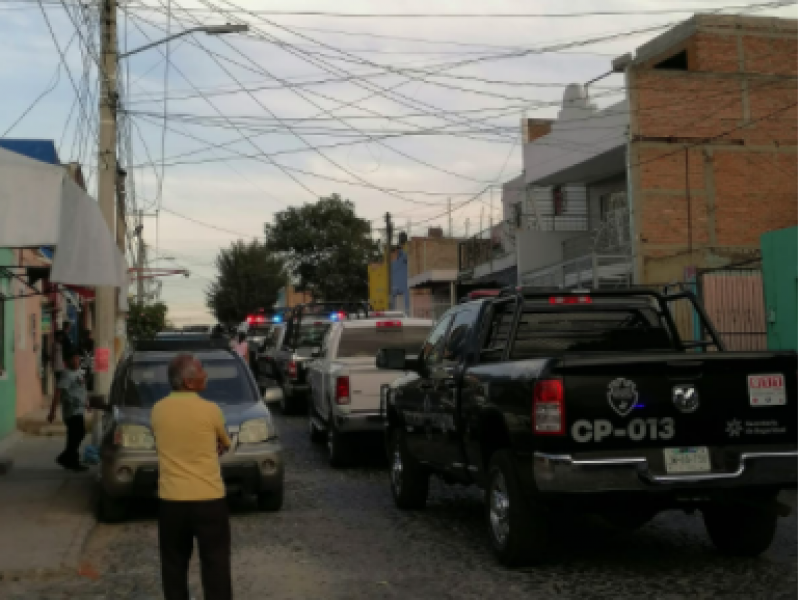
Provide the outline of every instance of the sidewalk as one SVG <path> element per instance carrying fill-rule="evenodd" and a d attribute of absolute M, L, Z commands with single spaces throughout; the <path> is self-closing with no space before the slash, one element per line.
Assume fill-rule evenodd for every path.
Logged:
<path fill-rule="evenodd" d="M 48 436 L 66 436 L 66 428 L 61 418 L 60 409 L 52 424 L 48 422 L 49 408 L 41 408 L 26 415 L 20 418 L 17 425 L 19 430 L 29 435 Z M 86 431 L 88 436 L 91 432 L 93 421 L 93 411 L 86 411 L 85 415 Z"/>
<path fill-rule="evenodd" d="M 0 528 L 7 543 L 0 545 L 0 579 L 52 574 L 77 571 L 81 549 L 95 523 L 93 505 L 95 470 L 91 469 L 85 473 L 72 473 L 63 469 L 54 462 L 55 457 L 63 450 L 64 438 L 23 436 L 21 440 L 6 450 L 5 454 L 13 459 L 13 467 L 9 474 L 0 477 Z"/>

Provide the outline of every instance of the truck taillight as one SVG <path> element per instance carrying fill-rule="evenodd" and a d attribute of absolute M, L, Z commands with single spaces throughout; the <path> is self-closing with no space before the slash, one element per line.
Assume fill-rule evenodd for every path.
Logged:
<path fill-rule="evenodd" d="M 398 328 L 402 328 L 402 322 L 398 320 L 393 320 L 391 321 L 376 321 L 375 326 L 376 324 L 376 329 Z"/>
<path fill-rule="evenodd" d="M 563 381 L 559 379 L 544 379 L 536 382 L 534 386 L 532 414 L 533 422 L 533 433 L 540 435 L 563 435 L 565 431 L 565 414 Z"/>
<path fill-rule="evenodd" d="M 298 375 L 298 369 L 296 361 L 290 361 L 287 366 L 287 372 L 288 376 L 292 379 L 296 379 Z"/>
<path fill-rule="evenodd" d="M 341 376 L 336 378 L 335 395 L 335 400 L 338 405 L 345 405 L 350 404 L 350 381 L 348 376 Z"/>
<path fill-rule="evenodd" d="M 593 299 L 589 296 L 564 296 L 562 297 L 549 297 L 549 303 L 555 305 L 564 305 L 587 304 L 591 304 Z"/>

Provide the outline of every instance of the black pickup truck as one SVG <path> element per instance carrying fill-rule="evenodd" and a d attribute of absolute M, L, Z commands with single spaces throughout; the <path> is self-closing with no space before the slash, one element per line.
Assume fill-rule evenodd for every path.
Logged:
<path fill-rule="evenodd" d="M 598 513 L 612 523 L 631 529 L 643 525 L 659 512 L 667 509 L 701 510 L 710 539 L 724 554 L 754 556 L 770 547 L 779 515 L 788 511 L 776 498 L 781 489 L 797 488 L 797 355 L 793 352 L 728 352 L 692 294 L 662 295 L 651 291 L 553 292 L 516 289 L 453 307 L 440 319 L 417 357 L 405 357 L 402 351 L 380 350 L 375 365 L 407 372 L 381 391 L 392 490 L 397 507 L 418 510 L 427 504 L 429 477 L 434 473 L 449 483 L 474 484 L 484 489 L 487 530 L 496 555 L 506 565 L 531 564 L 546 559 L 549 537 L 558 532 L 558 519 L 570 519 L 575 511 Z M 677 324 L 671 313 L 677 303 L 690 303 L 695 322 Z M 697 341 L 682 341 L 681 330 L 698 328 Z"/>

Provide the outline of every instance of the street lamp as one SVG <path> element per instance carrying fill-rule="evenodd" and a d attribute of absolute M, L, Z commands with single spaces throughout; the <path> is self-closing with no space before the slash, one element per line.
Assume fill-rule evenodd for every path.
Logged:
<path fill-rule="evenodd" d="M 226 24 L 220 25 L 201 26 L 187 29 L 136 49 L 120 54 L 118 58 L 126 58 L 130 56 L 180 37 L 194 33 L 202 32 L 208 35 L 221 35 L 233 33 L 243 33 L 249 31 L 249 26 L 245 24 Z"/>

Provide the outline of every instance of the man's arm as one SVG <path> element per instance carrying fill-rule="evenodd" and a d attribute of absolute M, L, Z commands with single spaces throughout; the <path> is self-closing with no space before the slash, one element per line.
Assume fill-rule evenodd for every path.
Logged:
<path fill-rule="evenodd" d="M 217 415 L 215 419 L 215 428 L 218 444 L 221 451 L 229 449 L 231 445 L 231 441 L 229 438 L 225 428 L 225 421 L 221 409 L 217 408 Z"/>

